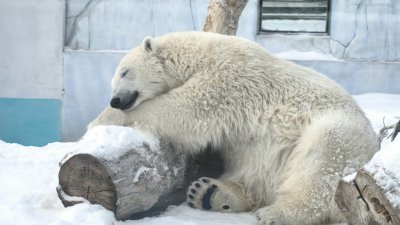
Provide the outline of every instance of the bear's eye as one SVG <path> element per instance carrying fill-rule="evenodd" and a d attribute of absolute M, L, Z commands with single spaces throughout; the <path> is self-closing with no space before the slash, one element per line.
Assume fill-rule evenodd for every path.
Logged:
<path fill-rule="evenodd" d="M 121 78 L 122 78 L 127 74 L 129 70 L 125 70 L 122 74 L 121 72 Z"/>

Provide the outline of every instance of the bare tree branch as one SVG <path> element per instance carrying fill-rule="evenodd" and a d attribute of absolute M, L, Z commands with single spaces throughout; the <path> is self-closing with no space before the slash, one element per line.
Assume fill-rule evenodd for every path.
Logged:
<path fill-rule="evenodd" d="M 387 138 L 391 138 L 392 143 L 400 131 L 400 121 L 394 124 L 390 125 L 387 126 L 384 121 L 384 117 L 383 119 L 383 123 L 384 127 L 380 130 L 379 135 L 379 143 L 381 144 L 383 140 L 383 139 Z"/>

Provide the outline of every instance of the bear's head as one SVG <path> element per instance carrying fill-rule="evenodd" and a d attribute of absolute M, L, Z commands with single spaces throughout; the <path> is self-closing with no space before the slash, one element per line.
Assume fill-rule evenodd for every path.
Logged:
<path fill-rule="evenodd" d="M 133 49 L 125 55 L 119 64 L 112 80 L 112 99 L 110 103 L 111 107 L 125 111 L 129 111 L 136 107 L 142 102 L 166 92 L 168 87 L 164 80 L 165 78 L 161 59 L 157 55 L 158 47 L 154 39 L 150 37 L 147 37 L 143 39 L 142 45 Z"/>

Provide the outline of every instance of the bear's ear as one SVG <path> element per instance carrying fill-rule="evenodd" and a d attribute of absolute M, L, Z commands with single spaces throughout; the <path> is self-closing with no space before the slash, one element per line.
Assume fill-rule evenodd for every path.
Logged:
<path fill-rule="evenodd" d="M 142 47 L 146 52 L 150 53 L 154 53 L 156 50 L 156 46 L 155 42 L 153 38 L 149 36 L 148 36 L 144 38 L 142 42 Z"/>

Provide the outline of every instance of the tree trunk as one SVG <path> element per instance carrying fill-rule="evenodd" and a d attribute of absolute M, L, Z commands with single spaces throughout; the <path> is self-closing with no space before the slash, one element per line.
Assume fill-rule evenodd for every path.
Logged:
<path fill-rule="evenodd" d="M 238 22 L 241 14 L 248 1 L 249 0 L 210 0 L 208 8 L 208 13 L 205 24 L 203 30 L 207 32 L 211 32 L 229 35 L 235 35 L 238 27 Z"/>
<path fill-rule="evenodd" d="M 400 206 L 394 206 L 386 195 L 385 195 L 382 187 L 378 185 L 371 175 L 366 170 L 359 170 L 354 180 L 355 181 L 349 181 L 341 180 L 338 186 L 335 198 L 337 204 L 339 208 L 345 216 L 349 225 L 400 225 Z M 400 195 L 396 197 L 400 198 Z"/>

